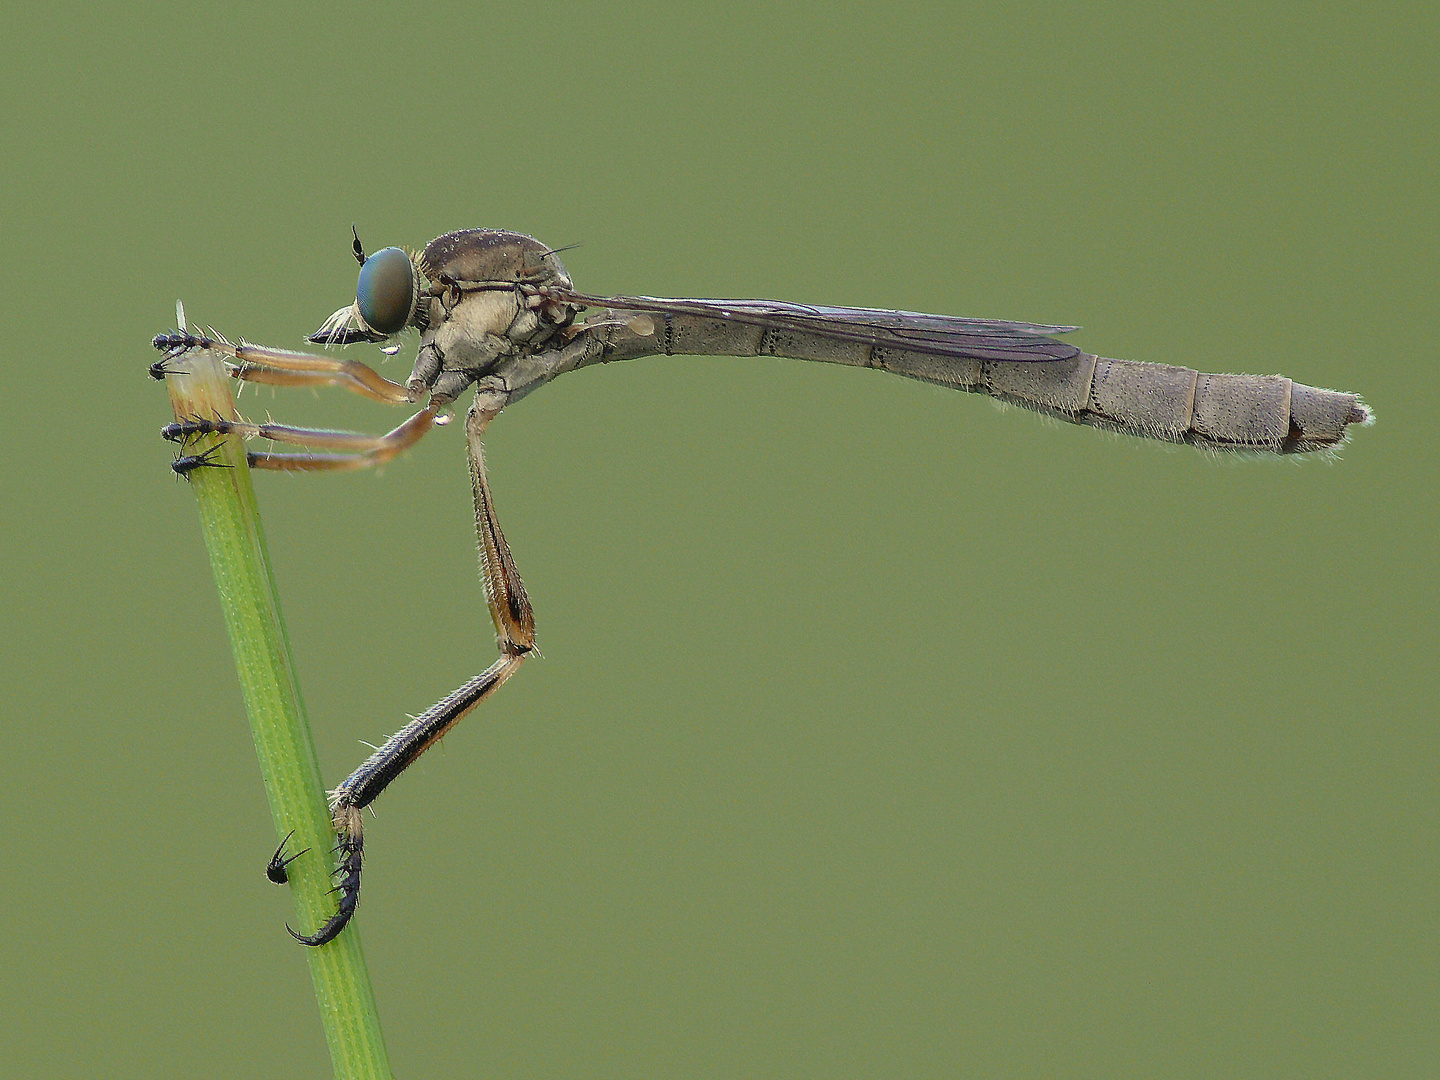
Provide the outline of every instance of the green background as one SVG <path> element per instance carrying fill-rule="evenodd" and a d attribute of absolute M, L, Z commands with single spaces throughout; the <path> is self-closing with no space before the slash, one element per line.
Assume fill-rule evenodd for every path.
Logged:
<path fill-rule="evenodd" d="M 352 220 L 371 249 L 478 225 L 524 230 L 558 247 L 582 290 L 764 297 L 1085 324 L 1076 341 L 1101 355 L 1287 376 L 1363 394 L 1380 417 L 1333 461 L 1226 459 L 1063 425 L 880 373 L 771 359 L 661 358 L 567 375 L 501 417 L 487 443 L 497 503 L 536 608 L 545 660 L 533 664 L 384 795 L 371 822 L 361 928 L 397 1075 L 558 1077 L 1127 1076 L 1415 1077 L 1437 1073 L 1436 499 L 1437 88 L 1434 8 L 1285 3 L 1233 5 L 395 5 L 36 5 L 7 13 L 0 45 L 3 280 L 4 753 L 0 1042 L 6 1075 L 316 1076 L 329 1068 L 287 897 L 260 874 L 274 842 L 189 490 L 170 476 L 164 389 L 144 376 L 179 296 L 197 323 L 289 348 L 353 295 Z M 475 562 L 461 433 L 455 424 L 376 475 L 256 478 L 326 780 L 338 782 L 377 740 L 494 658 Z M 338 392 L 248 392 L 250 417 L 384 431 L 401 414 Z"/>

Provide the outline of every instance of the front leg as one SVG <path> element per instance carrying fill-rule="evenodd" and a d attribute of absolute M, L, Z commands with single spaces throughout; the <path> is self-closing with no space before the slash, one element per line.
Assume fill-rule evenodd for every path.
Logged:
<path fill-rule="evenodd" d="M 358 903 L 363 852 L 363 824 L 361 812 L 402 772 L 467 713 L 502 685 L 535 649 L 534 622 L 530 604 L 494 510 L 485 469 L 481 439 L 487 425 L 508 401 L 508 394 L 483 379 L 466 419 L 467 448 L 471 473 L 482 581 L 501 656 L 497 661 L 394 734 L 331 794 L 330 803 L 337 838 L 339 897 L 335 914 L 313 935 L 292 934 L 305 945 L 321 945 L 335 938 L 350 920 Z"/>
<path fill-rule="evenodd" d="M 391 404 L 414 404 L 423 396 L 423 388 L 401 386 L 385 378 L 367 365 L 358 361 L 278 349 L 245 342 L 234 344 L 212 330 L 208 336 L 192 333 L 183 327 L 155 337 L 151 344 L 165 355 L 148 369 L 152 377 L 163 380 L 167 374 L 183 374 L 183 368 L 175 366 L 188 351 L 207 350 L 221 355 L 232 377 L 244 381 L 275 386 L 315 387 L 336 385 L 373 400 Z"/>

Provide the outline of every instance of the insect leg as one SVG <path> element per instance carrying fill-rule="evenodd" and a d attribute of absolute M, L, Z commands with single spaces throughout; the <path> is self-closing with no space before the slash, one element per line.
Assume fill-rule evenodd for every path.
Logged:
<path fill-rule="evenodd" d="M 414 404 L 420 397 L 406 387 L 385 378 L 362 362 L 244 343 L 235 344 L 217 335 L 205 336 L 177 330 L 156 336 L 152 343 L 165 357 L 150 368 L 152 376 L 163 377 L 168 363 L 195 349 L 207 349 L 224 356 L 233 377 L 246 381 L 279 386 L 338 386 L 377 401 L 396 404 Z"/>
<path fill-rule="evenodd" d="M 495 626 L 500 658 L 392 736 L 331 794 L 332 820 L 338 835 L 339 875 L 337 911 L 312 935 L 292 934 L 305 945 L 321 945 L 336 937 L 352 917 L 358 903 L 363 852 L 362 809 L 371 803 L 392 781 L 471 710 L 513 675 L 535 647 L 533 612 L 494 510 L 480 442 L 486 426 L 508 400 L 508 394 L 481 386 L 466 419 L 467 448 L 472 479 L 481 572 L 487 603 Z"/>
<path fill-rule="evenodd" d="M 347 471 L 384 464 L 415 443 L 433 427 L 440 408 L 430 404 L 388 433 L 379 435 L 305 428 L 276 424 L 254 424 L 237 420 L 195 418 L 166 425 L 161 431 L 163 438 L 179 442 L 204 434 L 238 435 L 243 438 L 261 437 L 288 444 L 354 451 L 350 453 L 304 453 L 248 452 L 247 459 L 252 468 L 291 471 Z"/>

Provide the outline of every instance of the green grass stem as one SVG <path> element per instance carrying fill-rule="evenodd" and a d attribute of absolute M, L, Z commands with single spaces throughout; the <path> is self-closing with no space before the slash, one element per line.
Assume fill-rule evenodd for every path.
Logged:
<path fill-rule="evenodd" d="M 299 931 L 314 932 L 335 909 L 331 874 L 335 839 L 308 719 L 294 673 L 294 663 L 281 612 L 242 439 L 206 435 L 186 445 L 184 454 L 198 454 L 219 443 L 212 460 L 230 467 L 196 469 L 188 475 L 200 508 L 203 531 L 230 638 L 278 840 L 294 830 L 288 851 L 311 850 L 288 866 Z M 353 922 L 334 942 L 315 948 L 294 947 L 308 962 L 336 1077 L 356 1080 L 389 1079 L 391 1072 L 358 932 Z M 186 371 L 166 377 L 176 418 L 236 417 L 230 378 L 214 353 L 195 351 L 173 365 Z"/>

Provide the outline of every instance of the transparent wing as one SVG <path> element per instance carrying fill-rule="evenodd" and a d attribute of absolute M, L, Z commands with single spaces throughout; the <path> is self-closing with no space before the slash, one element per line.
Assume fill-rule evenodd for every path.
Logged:
<path fill-rule="evenodd" d="M 643 296 L 597 296 L 551 287 L 546 293 L 570 304 L 724 320 L 776 330 L 790 330 L 832 339 L 941 356 L 1000 361 L 1064 361 L 1080 355 L 1081 349 L 1052 337 L 1079 328 L 981 319 L 884 309 L 804 305 L 778 301 L 746 299 L 673 299 Z"/>

